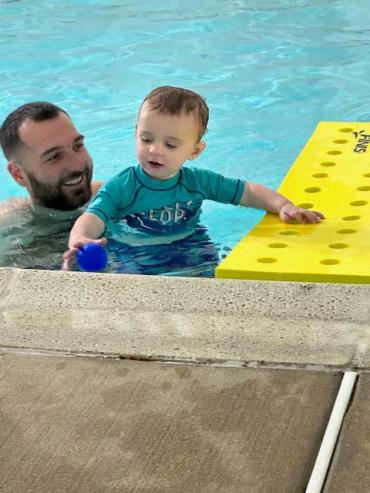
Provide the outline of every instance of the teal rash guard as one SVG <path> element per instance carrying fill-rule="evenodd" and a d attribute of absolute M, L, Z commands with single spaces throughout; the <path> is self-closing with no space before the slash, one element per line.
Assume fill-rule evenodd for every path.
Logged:
<path fill-rule="evenodd" d="M 166 243 L 187 236 L 195 231 L 201 211 L 202 202 L 207 199 L 219 202 L 239 205 L 244 188 L 244 183 L 241 179 L 228 178 L 208 170 L 184 167 L 174 176 L 164 181 L 149 177 L 139 165 L 135 167 L 129 167 L 108 181 L 100 190 L 86 211 L 96 215 L 105 223 L 106 227 L 113 236 L 120 236 L 125 243 L 132 244 L 148 243 Z"/>

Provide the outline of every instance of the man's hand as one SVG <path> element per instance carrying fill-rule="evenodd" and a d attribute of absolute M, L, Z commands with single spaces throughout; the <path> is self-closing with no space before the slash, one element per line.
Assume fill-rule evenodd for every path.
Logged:
<path fill-rule="evenodd" d="M 73 263 L 77 253 L 82 246 L 88 243 L 94 243 L 102 246 L 107 244 L 107 238 L 104 237 L 99 239 L 94 239 L 83 237 L 74 240 L 67 251 L 63 254 L 63 261 L 62 270 L 71 270 Z"/>
<path fill-rule="evenodd" d="M 309 210 L 299 207 L 298 207 L 291 203 L 285 203 L 281 208 L 279 212 L 279 216 L 282 222 L 287 223 L 297 222 L 300 223 L 310 223 L 314 224 L 319 223 L 321 219 L 325 219 L 325 217 L 321 212 Z"/>

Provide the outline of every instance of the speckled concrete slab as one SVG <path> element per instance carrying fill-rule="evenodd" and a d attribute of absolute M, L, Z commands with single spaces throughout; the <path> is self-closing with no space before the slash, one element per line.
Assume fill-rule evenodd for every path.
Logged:
<path fill-rule="evenodd" d="M 370 285 L 309 284 L 144 276 L 135 276 L 7 269 L 0 269 L 0 347 L 20 347 L 52 350 L 132 355 L 179 360 L 196 360 L 205 359 L 230 361 L 234 364 L 274 364 L 323 365 L 338 367 L 370 367 Z"/>
<path fill-rule="evenodd" d="M 18 354 L 14 352 L 0 355 L 0 445 L 1 487 L 4 492 L 93 492 L 207 493 L 224 492 L 231 493 L 304 492 L 341 378 L 336 372 L 231 368 L 91 358 Z"/>
<path fill-rule="evenodd" d="M 336 450 L 325 486 L 324 493 L 369 493 L 370 489 L 370 474 L 369 461 L 370 439 L 370 374 L 362 372 L 358 378 L 356 389 L 349 409 L 346 414 Z"/>

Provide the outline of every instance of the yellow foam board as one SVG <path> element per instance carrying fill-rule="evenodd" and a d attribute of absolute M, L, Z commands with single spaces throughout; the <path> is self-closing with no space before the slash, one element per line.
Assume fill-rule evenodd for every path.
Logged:
<path fill-rule="evenodd" d="M 277 216 L 267 213 L 257 226 L 244 237 L 216 269 L 216 278 L 292 281 L 351 283 L 370 283 L 370 122 L 320 122 L 283 181 L 279 191 L 299 206 L 323 212 L 327 219 L 316 225 L 283 224 Z"/>

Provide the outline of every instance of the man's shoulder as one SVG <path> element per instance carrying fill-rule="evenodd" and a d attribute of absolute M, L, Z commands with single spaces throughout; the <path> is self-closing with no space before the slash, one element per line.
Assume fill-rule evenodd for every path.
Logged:
<path fill-rule="evenodd" d="M 0 202 L 0 238 L 8 235 L 9 231 L 11 231 L 15 228 L 23 227 L 30 219 L 32 215 L 32 209 L 30 200 L 26 198 L 19 197 L 15 197 Z"/>
<path fill-rule="evenodd" d="M 91 186 L 90 184 L 92 196 L 95 196 L 96 194 L 104 183 L 105 183 L 104 180 L 100 180 L 92 182 L 91 181 Z"/>
<path fill-rule="evenodd" d="M 29 212 L 31 207 L 31 203 L 29 198 L 19 197 L 13 197 L 6 200 L 0 202 L 0 218 L 7 217 L 15 213 L 24 212 Z"/>

